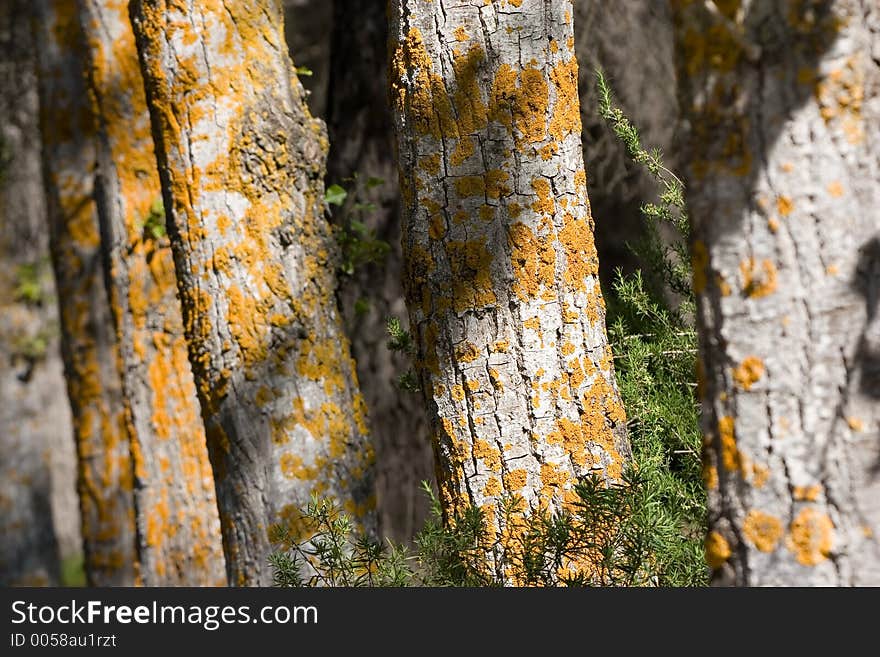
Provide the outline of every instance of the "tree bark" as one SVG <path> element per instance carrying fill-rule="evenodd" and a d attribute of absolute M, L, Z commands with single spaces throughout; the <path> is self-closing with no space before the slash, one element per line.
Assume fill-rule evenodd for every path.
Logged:
<path fill-rule="evenodd" d="M 129 435 L 124 411 L 118 347 L 102 273 L 100 237 L 93 185 L 97 154 L 94 122 L 84 72 L 85 41 L 79 25 L 78 7 L 75 0 L 44 0 L 34 3 L 39 79 L 41 137 L 43 141 L 43 162 L 49 221 L 49 240 L 58 293 L 62 336 L 62 349 L 78 454 L 78 486 L 82 516 L 86 573 L 91 586 L 133 585 L 137 575 L 136 537 Z"/>
<path fill-rule="evenodd" d="M 717 584 L 756 585 L 880 585 L 880 447 L 877 318 L 880 205 L 880 8 L 872 0 L 839 0 L 835 2 L 674 3 L 682 103 L 691 131 L 688 203 L 694 226 L 694 287 L 698 294 L 702 365 L 701 390 L 706 448 L 705 472 L 711 509 L 707 554 Z"/>
<path fill-rule="evenodd" d="M 74 557 L 77 546 L 78 522 L 75 503 L 64 505 L 73 495 L 73 477 L 63 478 L 75 468 L 70 411 L 66 400 L 58 340 L 58 321 L 45 232 L 45 206 L 40 169 L 40 147 L 37 114 L 38 103 L 33 41 L 30 31 L 30 13 L 26 3 L 18 0 L 0 5 L 0 199 L 0 362 L 0 490 L 0 585 L 58 585 L 60 553 Z M 69 489 L 59 490 L 61 483 L 69 483 Z"/>
<path fill-rule="evenodd" d="M 482 508 L 489 525 L 504 542 L 516 534 L 516 523 L 503 527 L 501 506 L 504 495 L 515 494 L 523 499 L 522 511 L 563 508 L 574 499 L 573 483 L 592 473 L 611 483 L 619 481 L 630 451 L 607 338 L 581 145 L 581 125 L 570 1 L 554 0 L 434 2 L 399 0 L 392 3 L 392 94 L 399 138 L 400 180 L 404 209 L 405 282 L 411 325 L 418 344 L 421 383 L 431 415 L 441 500 L 448 518 L 473 505 Z M 490 554 L 487 558 L 496 575 L 510 581 L 510 571 Z"/>
<path fill-rule="evenodd" d="M 124 398 L 133 458 L 140 575 L 146 586 L 196 586 L 225 584 L 225 569 L 214 486 L 196 392 L 187 353 L 170 245 L 164 231 L 165 219 L 145 97 L 126 0 L 80 0 L 82 23 L 88 46 L 89 83 L 97 124 L 97 176 L 95 191 L 106 275 L 121 357 Z"/>
<path fill-rule="evenodd" d="M 312 493 L 337 500 L 370 531 L 375 530 L 372 472 L 373 452 L 368 439 L 364 404 L 335 302 L 334 244 L 324 215 L 323 178 L 327 144 L 323 124 L 310 116 L 284 43 L 280 2 L 273 0 L 216 3 L 139 0 L 131 8 L 150 110 L 188 343 L 214 470 L 230 582 L 241 585 L 270 583 L 270 526 L 280 521 L 296 525 L 297 509 L 306 505 Z"/>
<path fill-rule="evenodd" d="M 420 489 L 420 481 L 433 479 L 431 446 L 424 407 L 419 395 L 398 388 L 397 378 L 409 369 L 408 356 L 388 350 L 386 323 L 389 317 L 407 318 L 402 286 L 403 273 L 400 237 L 400 213 L 393 127 L 387 92 L 387 13 L 385 0 L 355 0 L 334 3 L 327 122 L 330 141 L 326 180 L 330 183 L 337 183 L 351 190 L 341 216 L 354 215 L 391 247 L 383 262 L 368 264 L 340 281 L 341 306 L 369 413 L 371 429 L 377 452 L 377 501 L 381 535 L 400 541 L 409 540 L 424 523 L 429 502 Z M 372 204 L 375 208 L 358 214 L 357 204 Z M 366 311 L 358 310 L 361 299 L 369 302 Z"/>

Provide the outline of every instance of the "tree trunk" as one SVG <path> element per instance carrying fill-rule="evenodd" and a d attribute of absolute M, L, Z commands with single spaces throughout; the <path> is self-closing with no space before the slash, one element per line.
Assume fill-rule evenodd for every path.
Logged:
<path fill-rule="evenodd" d="M 576 61 L 573 50 L 571 3 L 565 0 L 484 3 L 480 0 L 453 3 L 398 0 L 392 3 L 392 100 L 396 108 L 404 218 L 405 282 L 411 324 L 418 346 L 422 387 L 432 416 L 441 500 L 448 517 L 472 506 L 482 507 L 489 525 L 504 539 L 515 533 L 515 526 L 503 527 L 501 505 L 505 493 L 521 496 L 527 509 L 560 510 L 574 498 L 573 485 L 581 477 L 595 473 L 607 482 L 618 482 L 630 451 L 607 338 L 582 153 Z M 488 559 L 497 576 L 509 579 L 509 572 L 489 554 Z"/>
<path fill-rule="evenodd" d="M 87 92 L 82 58 L 86 48 L 75 0 L 41 0 L 34 4 L 40 92 L 40 119 L 49 224 L 49 239 L 59 299 L 63 355 L 79 461 L 78 486 L 82 516 L 86 571 L 91 586 L 134 585 L 137 571 L 136 539 L 129 436 L 123 405 L 119 353 L 102 272 L 99 228 L 93 188 L 96 159 L 95 127 Z"/>
<path fill-rule="evenodd" d="M 83 30 L 88 43 L 90 91 L 94 101 L 97 124 L 97 179 L 95 190 L 106 272 L 121 357 L 125 406 L 132 449 L 140 574 L 145 586 L 224 585 L 225 571 L 215 493 L 196 390 L 188 360 L 170 246 L 165 233 L 165 219 L 145 97 L 126 0 L 81 0 Z"/>
<path fill-rule="evenodd" d="M 350 216 L 362 222 L 392 248 L 382 262 L 368 264 L 341 280 L 341 306 L 370 416 L 370 423 L 377 454 L 377 490 L 379 521 L 382 535 L 401 541 L 410 539 L 423 524 L 429 505 L 418 484 L 433 478 L 431 449 L 424 406 L 418 395 L 400 389 L 396 380 L 411 367 L 406 354 L 396 354 L 387 348 L 386 322 L 389 316 L 405 318 L 406 308 L 403 297 L 400 215 L 392 119 L 388 103 L 387 80 L 387 13 L 385 0 L 335 1 L 327 119 L 330 141 L 327 171 L 327 183 L 338 183 L 350 190 L 341 224 Z M 357 204 L 371 204 L 375 207 L 359 213 Z M 368 304 L 365 311 L 360 309 L 364 299 Z"/>
<path fill-rule="evenodd" d="M 691 124 L 691 142 L 688 203 L 694 226 L 694 287 L 698 294 L 702 363 L 701 391 L 706 438 L 705 471 L 710 503 L 710 531 L 706 545 L 715 583 L 745 585 L 880 585 L 880 450 L 877 307 L 880 258 L 880 158 L 880 9 L 873 0 L 777 2 L 742 4 L 674 2 L 683 108 Z"/>
<path fill-rule="evenodd" d="M 335 302 L 335 249 L 324 214 L 323 179 L 327 141 L 322 123 L 310 116 L 284 44 L 280 3 L 275 0 L 249 0 L 217 6 L 193 0 L 173 4 L 164 0 L 138 0 L 131 7 L 150 108 L 191 361 L 201 404 L 215 477 L 230 581 L 241 585 L 270 583 L 270 527 L 281 520 L 296 525 L 297 513 L 312 493 L 337 500 L 369 530 L 374 530 L 373 452 L 368 440 L 364 404 Z"/>
<path fill-rule="evenodd" d="M 0 4 L 0 197 L 0 395 L 0 585 L 57 585 L 59 581 L 59 547 L 66 532 L 65 556 L 75 553 L 77 529 L 69 530 L 71 520 L 75 527 L 76 505 L 57 508 L 56 473 L 74 465 L 70 412 L 65 396 L 58 340 L 57 313 L 45 234 L 45 207 L 40 170 L 40 148 L 37 114 L 37 90 L 29 10 L 24 2 L 17 0 Z M 68 480 L 67 498 L 73 498 L 72 478 Z M 62 530 L 57 532 L 52 518 L 56 518 Z"/>

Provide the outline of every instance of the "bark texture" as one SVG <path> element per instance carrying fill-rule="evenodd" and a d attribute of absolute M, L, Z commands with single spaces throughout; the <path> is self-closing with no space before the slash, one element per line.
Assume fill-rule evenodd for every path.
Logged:
<path fill-rule="evenodd" d="M 274 0 L 219 2 L 140 0 L 131 7 L 151 116 L 187 337 L 215 475 L 228 573 L 232 584 L 269 584 L 272 574 L 266 560 L 271 549 L 270 528 L 278 520 L 293 523 L 312 493 L 337 500 L 370 530 L 374 530 L 373 452 L 367 436 L 365 407 L 335 301 L 334 245 L 324 213 L 323 178 L 327 144 L 323 123 L 311 117 L 285 47 L 280 3 Z"/>
<path fill-rule="evenodd" d="M 504 526 L 500 505 L 506 493 L 520 496 L 522 513 L 540 507 L 557 510 L 574 498 L 572 487 L 579 477 L 596 474 L 608 482 L 619 481 L 630 451 L 607 338 L 581 144 L 581 126 L 571 3 L 566 0 L 433 2 L 392 1 L 392 101 L 396 109 L 404 219 L 405 282 L 411 324 L 419 349 L 421 382 L 432 418 L 441 500 L 449 517 L 473 505 L 481 507 L 502 541 L 515 538 L 516 526 Z M 490 558 L 490 567 L 506 578 L 505 565 Z"/>
<path fill-rule="evenodd" d="M 392 118 L 388 101 L 387 72 L 387 2 L 383 0 L 353 0 L 334 4 L 327 120 L 330 142 L 326 180 L 351 189 L 347 205 L 341 209 L 341 224 L 351 215 L 366 224 L 381 239 L 392 247 L 383 262 L 368 264 L 340 282 L 341 306 L 369 413 L 372 434 L 377 453 L 377 505 L 381 534 L 399 541 L 410 539 L 422 526 L 427 513 L 427 499 L 420 489 L 420 481 L 433 479 L 432 458 L 426 413 L 420 396 L 398 388 L 397 379 L 411 367 L 407 356 L 388 350 L 386 324 L 389 315 L 407 320 L 402 285 L 403 272 L 400 233 L 400 211 Z M 376 208 L 359 214 L 357 204 L 372 203 Z M 369 303 L 365 312 L 358 311 L 360 299 Z"/>
<path fill-rule="evenodd" d="M 89 80 L 97 124 L 97 177 L 95 191 L 107 280 L 121 356 L 123 390 L 133 459 L 141 581 L 147 586 L 222 585 L 226 579 L 214 485 L 196 391 L 188 359 L 170 244 L 164 232 L 165 218 L 145 96 L 126 0 L 80 0 L 81 16 L 89 54 Z"/>
<path fill-rule="evenodd" d="M 705 477 L 710 499 L 710 530 L 706 554 L 717 584 L 756 585 L 880 585 L 880 430 L 877 311 L 880 249 L 880 7 L 872 0 L 776 2 L 674 3 L 683 108 L 690 122 L 691 142 L 688 201 L 694 224 L 694 287 L 698 294 L 702 358 L 701 389 L 706 447 Z"/>
<path fill-rule="evenodd" d="M 28 3 L 17 0 L 0 4 L 0 220 L 0 417 L 0 585 L 57 585 L 59 581 L 59 554 L 64 540 L 64 555 L 75 555 L 78 530 L 76 504 L 63 504 L 75 499 L 72 472 L 75 463 L 69 407 L 67 403 L 58 344 L 58 318 L 45 229 L 45 205 L 40 168 L 37 87 Z"/>
<path fill-rule="evenodd" d="M 38 57 L 41 132 L 51 254 L 57 283 L 62 336 L 62 349 L 78 454 L 78 486 L 82 516 L 86 571 L 90 585 L 133 585 L 137 577 L 137 564 L 132 471 L 129 437 L 124 411 L 118 347 L 102 272 L 99 224 L 94 196 L 94 170 L 97 162 L 96 129 L 87 91 L 83 58 L 86 46 L 75 0 L 43 0 L 33 3 Z"/>

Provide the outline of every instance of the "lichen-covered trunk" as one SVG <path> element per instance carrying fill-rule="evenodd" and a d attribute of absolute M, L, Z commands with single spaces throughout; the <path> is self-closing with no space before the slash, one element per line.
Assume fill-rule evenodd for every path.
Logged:
<path fill-rule="evenodd" d="M 341 213 L 346 218 L 360 221 L 391 247 L 381 262 L 367 264 L 340 282 L 341 307 L 369 414 L 371 431 L 377 452 L 377 511 L 382 535 L 401 541 L 410 539 L 422 525 L 427 512 L 427 500 L 420 488 L 420 482 L 433 478 L 431 448 L 424 406 L 419 396 L 397 386 L 398 377 L 410 368 L 407 356 L 387 349 L 386 319 L 390 316 L 406 319 L 406 308 L 403 296 L 399 201 L 392 118 L 388 104 L 387 79 L 387 0 L 352 0 L 335 3 L 327 109 L 327 122 L 330 140 L 326 180 L 349 188 L 349 198 Z M 366 203 L 373 206 L 359 211 Z"/>
<path fill-rule="evenodd" d="M 170 244 L 165 233 L 165 218 L 144 90 L 126 0 L 81 0 L 81 19 L 88 46 L 88 78 L 97 124 L 97 179 L 95 191 L 106 274 L 121 357 L 124 396 L 134 467 L 136 517 L 141 580 L 147 586 L 224 585 L 225 569 L 214 486 L 197 396 L 187 353 Z"/>
<path fill-rule="evenodd" d="M 74 496 L 72 471 L 75 467 L 70 411 L 66 398 L 58 340 L 57 316 L 45 228 L 45 206 L 40 169 L 40 145 L 37 115 L 37 90 L 29 8 L 24 0 L 0 3 L 0 364 L 0 561 L 0 586 L 59 584 L 59 558 L 63 541 L 65 556 L 76 552 L 78 522 L 75 502 L 59 509 L 57 501 L 64 503 Z M 58 471 L 68 474 L 67 481 L 59 481 Z M 58 492 L 60 483 L 67 483 L 70 487 Z"/>
<path fill-rule="evenodd" d="M 481 507 L 492 530 L 504 541 L 514 538 L 515 526 L 504 526 L 501 502 L 505 495 L 516 494 L 523 500 L 522 512 L 538 508 L 560 510 L 574 499 L 573 484 L 592 473 L 609 482 L 619 482 L 630 451 L 607 338 L 581 144 L 581 125 L 570 1 L 556 0 L 433 2 L 398 0 L 392 3 L 392 100 L 396 109 L 404 219 L 405 280 L 411 325 L 418 344 L 422 388 L 431 412 L 441 500 L 449 517 L 471 506 Z M 488 555 L 497 576 L 509 579 L 509 570 Z"/>
<path fill-rule="evenodd" d="M 280 3 L 276 0 L 222 2 L 139 0 L 130 6 L 149 104 L 186 331 L 214 471 L 230 582 L 245 585 L 270 583 L 271 525 L 280 521 L 296 525 L 297 509 L 305 505 L 312 493 L 338 501 L 369 530 L 374 530 L 373 457 L 355 371 L 336 306 L 334 245 L 324 213 L 323 179 L 327 142 L 322 123 L 310 116 L 284 43 Z"/>
<path fill-rule="evenodd" d="M 756 3 L 710 3 L 674 2 L 683 109 L 691 124 L 688 204 L 694 225 L 694 286 L 698 295 L 702 361 L 701 384 L 705 438 L 705 476 L 710 502 L 710 530 L 706 545 L 715 583 L 745 585 L 880 585 L 880 409 L 878 297 L 880 276 L 880 8 L 874 0 L 774 1 Z"/>
<path fill-rule="evenodd" d="M 80 26 L 76 0 L 43 0 L 33 3 L 39 74 L 40 121 L 51 252 L 59 300 L 63 357 L 78 453 L 78 477 L 86 573 L 91 585 L 133 585 L 137 575 L 136 537 L 130 445 L 123 404 L 119 352 L 102 272 L 100 238 L 97 209 L 94 199 L 94 171 L 97 159 L 95 127 L 87 90 L 82 57 L 86 46 Z"/>
<path fill-rule="evenodd" d="M 661 148 L 666 167 L 678 171 L 678 149 L 673 146 L 678 120 L 672 18 L 669 3 L 655 0 L 628 0 L 624 2 L 609 2 L 605 0 L 575 0 L 573 4 L 576 24 L 575 49 L 579 63 L 579 84 L 585 160 L 591 164 L 588 185 L 590 201 L 595 215 L 595 237 L 602 268 L 600 275 L 603 281 L 610 283 L 616 267 L 630 269 L 640 265 L 629 244 L 644 230 L 640 208 L 644 203 L 656 201 L 657 184 L 641 165 L 633 162 L 624 144 L 600 115 L 596 79 L 596 68 L 601 67 L 610 82 L 619 106 L 638 128 L 642 142 L 649 148 Z"/>

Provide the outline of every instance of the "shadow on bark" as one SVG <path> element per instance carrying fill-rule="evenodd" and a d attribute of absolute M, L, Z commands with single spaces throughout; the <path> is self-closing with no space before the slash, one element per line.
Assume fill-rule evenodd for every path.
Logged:
<path fill-rule="evenodd" d="M 855 275 L 851 281 L 851 287 L 864 298 L 866 309 L 866 320 L 860 336 L 854 359 L 855 367 L 849 372 L 848 387 L 852 387 L 853 379 L 857 379 L 859 391 L 871 399 L 880 400 L 880 321 L 878 321 L 878 305 L 880 305 L 880 238 L 875 237 L 859 249 L 859 257 Z M 872 468 L 874 475 L 880 474 L 880 458 Z"/>
<path fill-rule="evenodd" d="M 425 409 L 420 396 L 399 388 L 396 379 L 410 367 L 406 356 L 387 349 L 386 319 L 392 315 L 406 322 L 407 312 L 403 297 L 400 213 L 394 136 L 387 84 L 387 20 L 385 0 L 338 0 L 334 3 L 326 118 L 330 141 L 326 181 L 354 191 L 334 218 L 335 223 L 345 222 L 355 204 L 373 203 L 374 209 L 365 211 L 364 224 L 391 247 L 383 262 L 368 263 L 340 281 L 340 306 L 358 370 L 358 377 L 368 406 L 370 426 L 377 454 L 376 471 L 380 534 L 398 541 L 409 541 L 424 524 L 429 510 L 428 500 L 419 487 L 422 480 L 434 480 L 432 453 Z M 363 311 L 362 300 L 369 304 Z"/>

